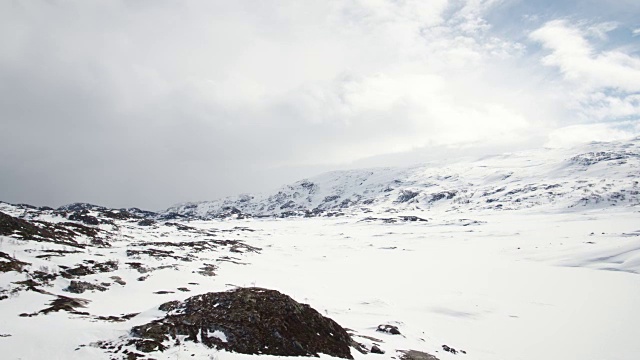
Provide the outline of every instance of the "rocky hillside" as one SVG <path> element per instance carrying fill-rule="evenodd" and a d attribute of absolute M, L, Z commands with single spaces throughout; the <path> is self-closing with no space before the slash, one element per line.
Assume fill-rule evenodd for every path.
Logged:
<path fill-rule="evenodd" d="M 492 210 L 514 210 L 537 207 L 564 209 L 578 207 L 635 206 L 640 203 L 640 188 L 638 176 L 640 169 L 640 137 L 626 142 L 592 143 L 568 150 L 550 149 L 499 155 L 473 161 L 423 165 L 406 168 L 382 168 L 331 172 L 288 185 L 271 194 L 257 195 L 244 195 L 213 201 L 181 204 L 170 208 L 161 215 L 167 217 L 182 216 L 201 219 L 256 216 L 333 216 L 363 212 L 392 212 L 400 210 L 424 210 L 434 208 L 447 211 Z"/>

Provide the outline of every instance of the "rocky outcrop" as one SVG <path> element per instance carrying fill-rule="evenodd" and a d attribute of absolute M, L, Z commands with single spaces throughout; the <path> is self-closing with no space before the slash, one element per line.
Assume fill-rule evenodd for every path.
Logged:
<path fill-rule="evenodd" d="M 209 293 L 188 298 L 183 302 L 174 301 L 163 304 L 158 309 L 168 312 L 164 318 L 133 328 L 130 333 L 137 339 L 136 349 L 145 352 L 165 349 L 169 340 L 177 340 L 180 335 L 186 336 L 185 341 L 200 342 L 208 347 L 247 354 L 262 354 L 282 356 L 316 356 L 320 353 L 343 358 L 352 359 L 350 351 L 350 337 L 342 327 L 332 320 L 323 316 L 308 305 L 299 303 L 278 291 L 259 288 L 240 288 L 226 292 Z"/>
<path fill-rule="evenodd" d="M 67 288 L 63 289 L 65 291 L 78 294 L 83 293 L 86 291 L 91 291 L 95 290 L 102 291 L 106 291 L 107 287 L 98 284 L 94 284 L 84 281 L 80 281 L 72 280 Z"/>
<path fill-rule="evenodd" d="M 27 220 L 19 218 L 0 212 L 0 235 L 8 236 L 25 240 L 32 240 L 42 242 L 47 242 L 79 248 L 84 248 L 86 244 L 78 242 L 76 238 L 89 238 L 92 245 L 109 247 L 109 244 L 101 238 L 102 230 L 76 223 L 68 222 L 52 223 L 44 221 L 34 220 Z"/>

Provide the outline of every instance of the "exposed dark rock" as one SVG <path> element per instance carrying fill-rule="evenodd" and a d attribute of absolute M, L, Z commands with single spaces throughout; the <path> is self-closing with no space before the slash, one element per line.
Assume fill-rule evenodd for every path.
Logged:
<path fill-rule="evenodd" d="M 70 220 L 74 221 L 78 221 L 88 225 L 99 225 L 100 221 L 95 217 L 90 215 L 86 215 L 79 212 L 75 212 L 71 214 L 70 214 L 68 218 Z"/>
<path fill-rule="evenodd" d="M 39 285 L 47 285 L 52 281 L 56 279 L 59 275 L 58 273 L 50 272 L 49 272 L 47 268 L 47 271 L 36 270 L 30 273 L 29 274 L 30 278 L 35 281 L 39 283 Z"/>
<path fill-rule="evenodd" d="M 83 308 L 91 301 L 84 299 L 76 298 L 72 298 L 64 296 L 58 296 L 49 303 L 50 307 L 46 308 L 35 313 L 28 314 L 24 313 L 20 314 L 21 317 L 29 317 L 36 316 L 40 314 L 47 314 L 51 312 L 57 312 L 61 310 L 69 312 L 74 314 L 81 315 L 89 315 L 88 313 L 84 312 L 77 311 L 77 308 Z"/>
<path fill-rule="evenodd" d="M 0 212 L 0 235 L 10 236 L 20 238 L 26 240 L 32 240 L 42 242 L 48 242 L 80 248 L 84 248 L 86 246 L 77 242 L 75 238 L 79 236 L 85 236 L 90 238 L 93 245 L 100 246 L 110 246 L 107 242 L 97 237 L 102 230 L 75 223 L 68 222 L 58 223 L 51 223 L 43 221 L 29 221 L 11 216 L 4 213 Z"/>
<path fill-rule="evenodd" d="M 411 222 L 428 222 L 428 220 L 420 217 L 414 216 L 399 216 L 400 219 L 404 221 Z"/>
<path fill-rule="evenodd" d="M 61 276 L 68 279 L 75 277 L 85 276 L 93 274 L 106 272 L 110 272 L 114 271 L 118 269 L 118 263 L 114 261 L 107 261 L 102 263 L 91 260 L 84 260 L 86 265 L 82 264 L 70 269 L 66 269 L 61 272 Z"/>
<path fill-rule="evenodd" d="M 22 272 L 25 266 L 29 265 L 29 263 L 23 262 L 18 260 L 3 252 L 0 252 L 0 272 L 7 272 L 11 271 Z"/>
<path fill-rule="evenodd" d="M 0 235 L 9 236 L 16 235 L 24 239 L 28 239 L 36 237 L 45 238 L 53 238 L 54 234 L 51 232 L 41 228 L 28 221 L 11 216 L 0 211 Z"/>
<path fill-rule="evenodd" d="M 127 314 L 119 316 L 97 316 L 93 318 L 95 319 L 104 321 L 115 322 L 125 322 L 138 315 L 140 313 L 129 313 L 131 314 Z"/>
<path fill-rule="evenodd" d="M 145 267 L 142 263 L 136 262 L 127 262 L 126 264 L 130 266 L 133 270 L 134 269 L 140 273 L 146 273 L 152 270 L 152 269 Z"/>
<path fill-rule="evenodd" d="M 439 360 L 439 359 L 432 355 L 424 352 L 413 350 L 399 350 L 400 356 L 400 360 Z"/>
<path fill-rule="evenodd" d="M 105 291 L 108 289 L 103 286 L 90 283 L 89 282 L 72 280 L 67 288 L 63 289 L 65 291 L 78 294 L 88 291 L 98 290 L 99 291 Z"/>
<path fill-rule="evenodd" d="M 382 354 L 386 353 L 378 347 L 379 346 L 373 345 L 371 349 L 371 353 Z"/>
<path fill-rule="evenodd" d="M 326 196 L 323 200 L 325 203 L 334 201 L 340 198 L 340 196 L 338 195 L 333 195 L 329 196 Z"/>
<path fill-rule="evenodd" d="M 442 345 L 442 349 L 447 352 L 454 354 L 456 354 L 459 352 L 454 348 L 450 347 L 447 345 Z"/>
<path fill-rule="evenodd" d="M 387 333 L 394 335 L 399 335 L 401 334 L 397 326 L 395 326 L 387 324 L 382 324 L 377 327 L 376 331 Z"/>
<path fill-rule="evenodd" d="M 216 265 L 212 264 L 204 264 L 200 269 L 198 272 L 200 274 L 206 276 L 214 276 L 216 275 L 215 272 L 218 268 Z"/>
<path fill-rule="evenodd" d="M 138 216 L 142 218 L 154 218 L 158 216 L 158 213 L 151 211 L 145 210 L 138 208 L 135 207 L 127 209 L 126 210 L 130 213 Z M 121 210 L 125 210 L 125 209 L 121 209 Z"/>
<path fill-rule="evenodd" d="M 175 212 L 168 212 L 170 213 L 166 213 L 159 216 L 158 217 L 159 220 L 170 220 L 185 219 L 189 217 Z"/>
<path fill-rule="evenodd" d="M 420 193 L 417 191 L 405 190 L 401 190 L 401 193 L 396 200 L 397 203 L 403 203 L 408 202 L 413 199 L 417 197 Z"/>
<path fill-rule="evenodd" d="M 449 200 L 454 198 L 458 193 L 458 191 L 456 190 L 451 190 L 449 191 L 445 191 L 437 193 L 431 194 L 431 198 L 429 200 L 430 203 L 445 199 Z"/>
<path fill-rule="evenodd" d="M 56 210 L 65 211 L 74 211 L 74 212 L 86 210 L 105 210 L 106 208 L 102 206 L 95 205 L 87 203 L 74 203 L 66 205 L 61 206 Z"/>
<path fill-rule="evenodd" d="M 156 224 L 156 221 L 152 219 L 144 219 L 138 222 L 139 227 L 140 226 L 152 226 Z"/>
<path fill-rule="evenodd" d="M 369 351 L 365 346 L 365 345 L 356 341 L 352 338 L 350 342 L 350 346 L 354 348 L 357 351 L 363 354 L 368 354 L 369 352 Z M 348 335 L 352 335 L 354 334 L 350 334 Z"/>
<path fill-rule="evenodd" d="M 175 255 L 173 250 L 165 250 L 150 248 L 146 249 L 130 249 L 126 250 L 126 255 L 129 257 L 140 258 L 140 255 L 146 255 L 151 257 L 160 258 L 171 258 L 176 260 L 189 262 L 194 258 L 193 255 L 188 254 L 185 256 Z"/>
<path fill-rule="evenodd" d="M 174 301 L 161 305 L 158 309 L 168 312 L 165 318 L 132 328 L 131 334 L 139 339 L 150 343 L 136 348 L 141 351 L 156 351 L 164 341 L 175 340 L 180 335 L 186 335 L 185 341 L 201 342 L 208 347 L 248 354 L 263 354 L 285 356 L 316 356 L 320 353 L 338 357 L 352 359 L 349 346 L 351 339 L 344 329 L 332 320 L 323 316 L 308 305 L 299 303 L 278 291 L 258 288 L 239 288 L 228 292 L 210 293 L 191 297 L 182 302 Z"/>
<path fill-rule="evenodd" d="M 40 258 L 48 260 L 52 257 L 62 257 L 68 254 L 76 253 L 80 253 L 82 251 L 74 250 L 54 250 L 51 249 L 47 250 L 40 250 L 46 254 L 38 255 L 37 254 L 36 258 Z"/>
<path fill-rule="evenodd" d="M 168 222 L 164 223 L 165 226 L 175 226 L 176 228 L 177 229 L 181 231 L 193 231 L 197 232 L 198 230 L 199 229 L 192 227 L 194 226 L 188 226 L 183 224 Z"/>
<path fill-rule="evenodd" d="M 127 220 L 134 219 L 132 220 L 140 219 L 141 217 L 132 213 L 128 212 L 127 210 L 122 209 L 120 210 L 105 210 L 101 212 L 101 215 L 105 217 L 117 220 Z"/>
<path fill-rule="evenodd" d="M 126 283 L 121 277 L 117 276 L 111 276 L 110 278 L 116 283 L 120 285 L 126 285 Z"/>
<path fill-rule="evenodd" d="M 631 153 L 619 152 L 601 151 L 599 152 L 590 152 L 574 156 L 569 160 L 574 163 L 585 166 L 589 166 L 600 162 L 607 161 L 611 161 L 627 159 L 631 156 L 636 155 Z"/>

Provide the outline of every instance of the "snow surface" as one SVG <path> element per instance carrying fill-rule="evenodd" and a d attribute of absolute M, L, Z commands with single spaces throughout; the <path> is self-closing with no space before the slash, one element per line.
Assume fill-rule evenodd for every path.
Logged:
<path fill-rule="evenodd" d="M 62 257 L 38 258 L 49 249 L 65 249 L 59 245 L 0 237 L 0 251 L 50 272 L 91 259 L 98 261 L 116 260 L 120 265 L 117 271 L 85 276 L 81 281 L 112 283 L 106 292 L 66 293 L 69 279 L 57 278 L 46 290 L 53 294 L 84 298 L 92 301 L 83 309 L 92 316 L 75 315 L 63 312 L 20 318 L 20 313 L 33 313 L 45 308 L 53 296 L 23 290 L 0 302 L 0 352 L 2 359 L 109 359 L 112 355 L 95 346 L 96 341 L 124 338 L 132 327 L 164 316 L 157 308 L 160 304 L 207 292 L 227 290 L 239 286 L 257 286 L 281 291 L 300 302 L 306 303 L 355 333 L 354 339 L 369 347 L 375 343 L 387 353 L 382 355 L 351 352 L 355 359 L 397 359 L 396 350 L 413 349 L 430 353 L 441 359 L 500 360 L 578 359 L 583 360 L 638 360 L 640 312 L 640 208 L 632 192 L 637 188 L 638 163 L 636 157 L 591 163 L 600 156 L 577 157 L 568 151 L 493 157 L 468 165 L 451 165 L 442 173 L 421 168 L 387 170 L 362 177 L 361 171 L 334 173 L 309 181 L 317 184 L 318 194 L 312 197 L 311 206 L 338 189 L 362 189 L 359 182 L 371 182 L 371 189 L 392 184 L 400 174 L 414 184 L 425 183 L 414 205 L 394 202 L 401 189 L 384 201 L 377 191 L 367 211 L 351 211 L 340 217 L 185 220 L 179 222 L 216 236 L 190 231 L 178 231 L 173 225 L 137 226 L 134 222 L 116 221 L 117 228 L 100 224 L 113 232 L 112 248 L 88 248 Z M 153 247 L 139 243 L 195 241 L 205 239 L 235 239 L 262 250 L 234 252 L 228 245 L 196 253 L 187 248 L 175 251 L 177 255 L 193 257 L 190 261 L 127 255 L 127 250 Z M 184 340 L 180 345 L 149 355 L 157 359 L 271 359 L 277 357 L 244 355 L 213 350 Z M 475 206 L 447 200 L 447 205 L 429 205 L 424 189 L 450 190 L 471 181 L 479 188 L 506 190 L 477 199 L 479 189 L 470 198 Z M 532 189 L 536 196 L 519 202 L 504 194 L 525 184 L 551 184 L 562 183 L 562 194 L 549 198 Z M 8 204 L 0 204 L 0 211 L 16 216 L 41 218 L 48 221 L 67 221 L 46 212 L 38 214 Z M 25 274 L 0 273 L 0 289 L 10 291 Z M 115 323 L 97 320 L 93 316 L 119 315 L 141 312 L 126 322 Z M 638 142 L 609 144 L 609 150 L 635 152 Z M 384 334 L 375 330 L 379 324 L 397 325 L 403 335 Z M 155 270 L 142 274 L 125 264 L 136 260 Z M 387 222 L 385 218 L 411 215 L 428 220 Z M 593 196 L 598 190 L 601 200 L 579 203 L 578 192 Z M 204 264 L 218 264 L 214 277 L 199 273 Z M 201 216 L 214 208 L 211 203 L 201 203 L 195 207 Z M 496 197 L 503 208 L 482 205 L 489 196 Z M 444 344 L 467 353 L 454 355 L 441 350 Z M 612 201 L 611 194 L 627 192 L 625 200 Z M 596 184 L 596 190 L 579 188 L 580 184 Z M 127 285 L 116 284 L 111 277 L 119 276 Z M 607 144 L 591 144 L 600 152 Z M 159 290 L 174 291 L 166 294 L 153 294 Z M 149 275 L 144 281 L 136 280 L 142 275 Z M 176 290 L 186 286 L 190 293 Z M 480 164 L 493 164 L 483 169 Z"/>

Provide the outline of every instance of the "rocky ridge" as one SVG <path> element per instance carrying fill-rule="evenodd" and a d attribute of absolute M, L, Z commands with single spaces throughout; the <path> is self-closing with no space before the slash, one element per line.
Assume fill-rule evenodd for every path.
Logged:
<path fill-rule="evenodd" d="M 484 210 L 517 210 L 530 208 L 579 209 L 587 207 L 636 206 L 640 205 L 640 185 L 637 175 L 640 170 L 640 137 L 629 141 L 609 143 L 593 143 L 571 149 L 549 149 L 493 156 L 474 161 L 449 164 L 429 164 L 406 168 L 382 168 L 331 172 L 285 186 L 274 193 L 261 195 L 242 195 L 218 200 L 176 205 L 163 212 L 163 216 L 183 216 L 188 218 L 211 219 L 216 218 L 341 216 L 351 214 L 374 212 L 421 211 L 432 209 L 460 212 Z"/>

